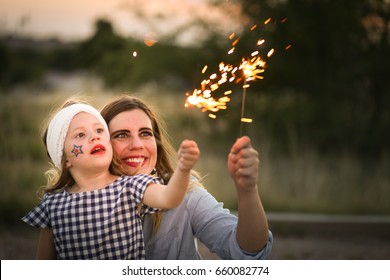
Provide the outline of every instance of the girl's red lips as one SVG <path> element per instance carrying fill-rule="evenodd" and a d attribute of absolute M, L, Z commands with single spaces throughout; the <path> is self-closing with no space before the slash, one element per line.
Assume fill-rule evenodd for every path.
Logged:
<path fill-rule="evenodd" d="M 90 154 L 94 154 L 102 152 L 105 152 L 106 150 L 106 149 L 103 145 L 99 144 L 97 145 L 96 145 L 91 149 Z"/>

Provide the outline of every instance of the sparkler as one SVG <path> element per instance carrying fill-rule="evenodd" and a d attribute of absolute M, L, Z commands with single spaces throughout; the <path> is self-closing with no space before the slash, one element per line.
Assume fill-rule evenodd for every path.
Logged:
<path fill-rule="evenodd" d="M 265 72 L 266 66 L 266 58 L 262 57 L 258 49 L 265 43 L 265 40 L 260 38 L 256 42 L 256 49 L 247 57 L 242 58 L 240 63 L 236 66 L 222 62 L 219 63 L 218 71 L 212 74 L 201 82 L 200 89 L 196 89 L 191 93 L 193 94 L 187 93 L 187 98 L 185 103 L 185 107 L 195 106 L 202 109 L 202 112 L 210 111 L 208 117 L 215 119 L 216 117 L 216 112 L 227 109 L 227 104 L 230 100 L 229 95 L 233 93 L 231 89 L 224 92 L 222 97 L 217 99 L 213 97 L 213 93 L 217 90 L 220 89 L 223 84 L 236 84 L 243 83 L 242 90 L 242 101 L 240 123 L 240 135 L 242 135 L 242 129 L 243 123 L 250 123 L 254 120 L 244 117 L 245 107 L 246 92 L 249 87 L 251 82 L 264 79 L 263 73 Z M 231 48 L 226 54 L 231 55 L 235 52 L 240 39 L 233 33 L 228 37 L 232 41 Z M 271 48 L 266 55 L 267 59 L 275 53 L 275 49 Z M 257 29 L 258 25 L 253 25 L 250 29 L 251 32 Z M 207 64 L 202 70 L 202 74 L 204 74 L 208 68 Z M 267 24 L 271 21 L 271 17 L 263 23 Z M 282 19 L 283 24 L 287 19 Z"/>
<path fill-rule="evenodd" d="M 265 72 L 266 61 L 259 55 L 259 51 L 255 51 L 251 54 L 251 58 L 247 59 L 243 59 L 239 69 L 242 69 L 243 79 L 244 79 L 242 99 L 241 113 L 240 124 L 240 135 L 242 135 L 243 123 L 251 123 L 253 120 L 249 118 L 245 118 L 244 115 L 245 107 L 246 91 L 249 86 L 249 82 L 257 80 L 261 80 L 265 78 L 261 74 Z M 267 52 L 267 57 L 273 56 L 274 52 L 273 48 Z M 266 40 L 258 40 L 257 45 L 262 45 Z"/>

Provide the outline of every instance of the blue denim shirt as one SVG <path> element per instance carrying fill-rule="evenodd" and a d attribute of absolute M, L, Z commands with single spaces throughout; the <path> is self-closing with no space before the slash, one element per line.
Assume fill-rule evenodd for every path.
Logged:
<path fill-rule="evenodd" d="M 238 218 L 227 209 L 223 208 L 223 204 L 218 202 L 215 198 L 204 189 L 199 187 L 196 187 L 187 193 L 182 203 L 178 207 L 163 212 L 163 218 L 158 232 L 152 236 L 152 222 L 150 216 L 145 219 L 143 226 L 145 239 L 146 259 L 179 259 L 188 260 L 201 258 L 196 246 L 195 239 L 196 238 L 209 248 L 210 251 L 217 254 L 222 259 L 239 259 L 258 260 L 268 258 L 271 252 L 273 240 L 272 234 L 269 230 L 269 238 L 267 243 L 263 249 L 256 253 L 248 253 L 240 249 L 236 239 L 236 231 Z"/>

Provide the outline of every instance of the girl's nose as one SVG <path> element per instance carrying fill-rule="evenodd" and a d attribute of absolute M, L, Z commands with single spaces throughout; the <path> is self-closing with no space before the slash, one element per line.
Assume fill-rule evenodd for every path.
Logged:
<path fill-rule="evenodd" d="M 100 140 L 100 135 L 95 132 L 94 131 L 91 135 L 90 140 L 92 142 L 98 140 Z"/>

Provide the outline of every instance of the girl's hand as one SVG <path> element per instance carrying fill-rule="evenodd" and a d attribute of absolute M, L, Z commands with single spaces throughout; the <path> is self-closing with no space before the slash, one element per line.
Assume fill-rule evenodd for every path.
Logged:
<path fill-rule="evenodd" d="M 186 172 L 189 172 L 193 167 L 196 163 L 199 157 L 200 153 L 200 152 L 197 145 L 195 141 L 191 140 L 184 140 L 181 144 L 178 153 L 178 166 L 179 170 Z"/>

